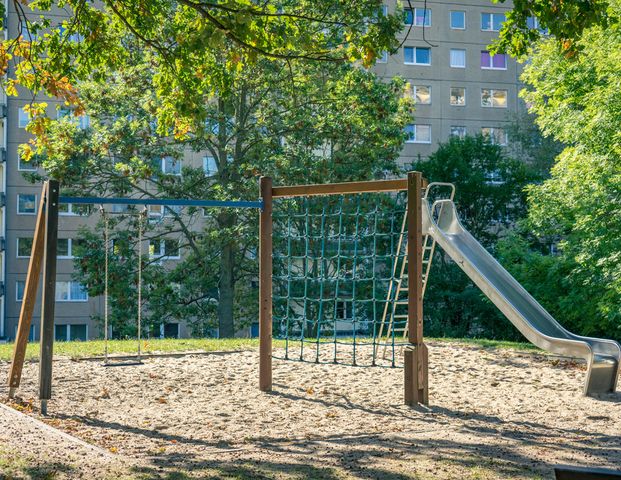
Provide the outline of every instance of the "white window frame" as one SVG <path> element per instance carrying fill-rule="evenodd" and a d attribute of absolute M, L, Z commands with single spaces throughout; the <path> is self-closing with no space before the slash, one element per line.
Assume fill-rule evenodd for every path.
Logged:
<path fill-rule="evenodd" d="M 500 23 L 504 23 L 506 20 L 506 15 L 507 14 L 503 13 L 481 12 L 480 24 L 481 30 L 481 31 L 492 32 L 499 32 L 501 27 L 498 29 L 494 29 L 494 17 L 497 16 L 501 16 L 505 17 L 504 21 Z M 483 15 L 490 15 L 490 28 L 488 29 L 483 28 Z"/>
<path fill-rule="evenodd" d="M 495 56 L 488 53 L 490 52 L 486 50 L 482 50 L 481 53 L 487 52 L 490 57 L 490 66 L 485 67 L 483 66 L 479 67 L 483 70 L 489 70 L 506 71 L 507 69 L 508 62 L 508 58 L 506 54 L 496 54 L 504 56 L 505 60 L 505 66 L 503 67 L 494 67 L 493 64 L 493 56 Z"/>
<path fill-rule="evenodd" d="M 36 215 L 38 212 L 38 196 L 37 194 L 19 193 L 17 195 L 17 203 L 16 207 L 18 216 L 19 215 Z M 34 196 L 34 212 L 20 212 L 20 197 L 22 196 L 26 196 L 26 195 L 30 196 Z"/>
<path fill-rule="evenodd" d="M 22 302 L 23 300 L 23 296 L 25 292 L 26 281 L 24 280 L 16 280 L 15 285 L 16 289 L 15 292 L 15 298 L 16 302 Z M 19 293 L 20 291 L 19 284 L 23 284 L 21 299 Z"/>
<path fill-rule="evenodd" d="M 57 259 L 72 259 L 74 258 L 73 251 L 73 239 L 69 238 L 58 238 L 58 241 L 63 240 L 67 240 L 68 244 L 68 254 L 67 256 L 63 255 L 59 255 L 57 252 Z M 57 250 L 58 252 L 58 248 L 57 246 Z"/>
<path fill-rule="evenodd" d="M 462 139 L 467 135 L 467 127 L 465 126 L 457 125 L 454 125 L 450 126 L 450 136 L 454 136 L 459 138 Z M 463 129 L 459 134 L 455 134 L 453 133 L 453 129 Z"/>
<path fill-rule="evenodd" d="M 61 107 L 57 109 L 57 121 L 65 117 L 68 117 L 70 122 L 74 123 L 79 129 L 84 130 L 90 126 L 90 117 L 87 113 L 76 117 L 73 113 L 73 110 L 65 107 Z"/>
<path fill-rule="evenodd" d="M 180 334 L 181 334 L 180 322 L 168 322 L 168 324 L 177 326 L 177 337 L 167 337 L 170 338 L 181 338 Z M 158 338 L 162 339 L 166 338 L 165 335 L 165 323 L 161 323 L 160 326 L 160 337 Z"/>
<path fill-rule="evenodd" d="M 465 69 L 467 64 L 467 58 L 466 60 L 467 55 L 465 49 L 455 49 L 451 48 L 449 54 L 449 64 L 451 68 L 460 68 Z M 453 52 L 463 52 L 463 65 L 459 65 L 453 64 Z"/>
<path fill-rule="evenodd" d="M 81 341 L 87 341 L 89 337 L 89 328 L 88 324 L 55 324 L 55 326 L 66 326 L 67 328 L 66 339 L 64 340 L 58 340 L 61 341 L 71 341 L 71 330 L 72 326 L 85 326 L 86 333 L 86 337 L 85 340 L 78 340 Z"/>
<path fill-rule="evenodd" d="M 67 205 L 67 211 L 62 213 L 59 209 L 59 215 L 62 216 L 87 216 L 91 213 L 89 212 L 83 213 L 74 211 L 74 204 L 70 203 L 61 203 L 58 205 Z M 86 207 L 87 204 L 80 204 L 80 206 L 82 206 Z M 90 208 L 93 205 L 89 205 Z"/>
<path fill-rule="evenodd" d="M 413 126 L 414 138 L 414 139 L 407 138 L 405 142 L 405 143 L 416 144 L 431 144 L 432 142 L 431 125 L 429 124 L 410 124 L 407 126 Z M 424 126 L 429 127 L 429 141 L 422 141 L 417 139 L 417 130 L 419 126 Z"/>
<path fill-rule="evenodd" d="M 465 107 L 467 104 L 466 87 L 449 87 L 449 105 L 452 107 Z M 463 89 L 463 100 L 464 98 L 463 104 L 457 104 L 451 103 L 452 91 L 452 89 Z"/>
<path fill-rule="evenodd" d="M 31 117 L 29 113 L 24 110 L 24 107 L 19 107 L 18 112 L 18 128 L 23 129 L 25 129 L 29 123 L 31 119 Z"/>
<path fill-rule="evenodd" d="M 481 127 L 481 134 L 485 136 L 489 136 L 490 140 L 493 145 L 506 146 L 508 145 L 508 132 L 506 132 L 504 128 L 500 127 L 489 127 L 483 126 L 485 127 Z M 502 142 L 496 142 L 497 137 L 495 132 L 500 131 L 503 133 L 502 138 L 503 138 Z M 490 130 L 488 135 L 482 131 L 486 129 Z"/>
<path fill-rule="evenodd" d="M 23 160 L 21 156 L 22 155 L 18 155 L 18 171 L 23 172 L 30 172 L 37 171 L 39 167 L 31 160 L 30 162 L 26 162 L 22 164 Z M 28 168 L 25 167 L 28 166 Z"/>
<path fill-rule="evenodd" d="M 381 52 L 381 56 L 376 59 L 376 63 L 382 64 L 386 64 L 388 61 L 388 52 L 384 50 L 384 51 Z"/>
<path fill-rule="evenodd" d="M 203 155 L 203 172 L 207 177 L 211 177 L 217 174 L 218 167 L 217 162 L 215 157 L 209 155 L 205 155 L 204 157 Z M 208 172 L 208 166 L 209 160 L 210 158 L 213 162 L 214 167 L 215 165 L 215 170 L 211 173 Z"/>
<path fill-rule="evenodd" d="M 508 108 L 509 94 L 508 90 L 504 89 L 486 88 L 481 88 L 481 107 L 484 108 L 502 108 L 500 109 Z M 506 100 L 505 105 L 494 105 L 494 92 L 505 92 L 506 96 Z M 491 104 L 486 106 L 483 102 L 483 92 L 487 89 L 490 93 L 489 97 L 491 100 Z"/>
<path fill-rule="evenodd" d="M 16 240 L 16 258 L 22 259 L 29 258 L 30 258 L 31 254 L 32 245 L 31 243 L 30 249 L 28 255 L 21 255 L 19 254 L 20 246 L 20 240 L 29 240 L 33 241 L 35 240 L 31 237 L 17 237 Z"/>
<path fill-rule="evenodd" d="M 430 85 L 411 85 L 411 94 L 415 104 L 418 105 L 431 105 L 432 103 L 432 86 Z M 428 89 L 429 91 L 429 102 L 425 103 L 419 102 L 417 100 L 418 87 L 424 87 Z"/>
<path fill-rule="evenodd" d="M 181 258 L 181 250 L 180 246 L 178 246 L 177 255 L 165 255 L 165 240 L 176 240 L 172 239 L 161 238 L 156 240 L 149 240 L 149 257 L 153 259 L 164 260 L 177 260 Z M 159 242 L 159 252 L 153 251 L 155 252 L 151 253 L 151 244 L 156 241 Z M 178 245 L 179 244 L 179 240 L 177 240 Z"/>
<path fill-rule="evenodd" d="M 404 64 L 407 65 L 427 66 L 431 66 L 432 62 L 432 52 L 430 48 L 429 47 L 404 47 Z M 419 49 L 425 49 L 429 51 L 429 63 L 417 63 L 416 60 L 416 50 Z M 405 61 L 405 49 L 407 48 L 411 48 L 413 51 L 413 62 L 409 62 Z"/>
<path fill-rule="evenodd" d="M 167 175 L 181 177 L 182 173 L 181 174 L 182 166 L 182 161 L 181 159 L 177 159 L 171 156 L 161 157 L 161 170 L 162 174 Z M 170 173 L 166 172 L 166 161 L 168 160 L 172 160 L 175 165 L 178 164 L 179 166 L 179 173 Z"/>
<path fill-rule="evenodd" d="M 424 28 L 428 28 L 432 26 L 432 12 L 431 8 L 424 8 L 416 7 L 412 9 L 413 19 L 412 17 L 413 26 L 418 27 Z M 418 24 L 416 23 L 417 15 L 417 11 L 419 10 L 426 10 L 428 11 L 428 15 L 424 15 L 422 24 Z M 429 22 L 426 25 L 425 22 Z"/>
<path fill-rule="evenodd" d="M 457 30 L 466 30 L 466 11 L 462 10 L 453 10 L 449 11 L 449 25 L 450 29 Z M 464 25 L 463 27 L 453 27 L 452 22 L 452 13 L 461 13 L 463 14 L 464 22 L 463 21 Z"/>
<path fill-rule="evenodd" d="M 75 299 L 71 297 L 72 287 L 73 284 L 79 282 L 69 281 L 56 281 L 56 292 L 55 301 L 63 303 L 85 303 L 89 301 L 89 295 L 84 286 L 84 291 L 87 297 L 83 299 Z M 63 299 L 58 297 L 58 293 L 62 290 L 59 288 L 59 284 L 68 284 L 68 299 Z"/>

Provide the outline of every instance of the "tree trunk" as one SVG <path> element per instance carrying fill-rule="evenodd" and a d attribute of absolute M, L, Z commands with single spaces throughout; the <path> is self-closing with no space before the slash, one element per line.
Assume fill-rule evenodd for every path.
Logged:
<path fill-rule="evenodd" d="M 218 310 L 219 338 L 228 338 L 233 337 L 235 333 L 234 318 L 234 300 L 235 282 L 234 278 L 235 258 L 235 241 L 227 240 L 222 246 L 220 261 L 219 293 Z M 229 214 L 223 214 L 219 216 L 218 222 L 222 228 L 230 228 L 234 220 L 233 216 Z"/>

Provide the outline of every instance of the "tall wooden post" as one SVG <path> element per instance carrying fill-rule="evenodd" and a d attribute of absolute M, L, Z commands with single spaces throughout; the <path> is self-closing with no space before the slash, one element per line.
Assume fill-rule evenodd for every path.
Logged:
<path fill-rule="evenodd" d="M 48 183 L 45 222 L 45 234 L 43 264 L 43 284 L 42 303 L 40 348 L 39 397 L 41 405 L 41 414 L 47 415 L 47 401 L 51 399 L 52 387 L 52 370 L 54 330 L 55 289 L 56 283 L 56 265 L 58 230 L 58 218 L 59 182 L 51 179 Z"/>
<path fill-rule="evenodd" d="M 46 201 L 48 185 L 45 181 L 40 195 L 38 211 L 27 276 L 23 294 L 18 326 L 8 380 L 9 384 L 9 397 L 13 398 L 16 390 L 20 384 L 23 367 L 30 331 L 40 277 L 44 246 Z"/>
<path fill-rule="evenodd" d="M 272 179 L 268 177 L 260 177 L 260 195 L 264 205 L 260 212 L 259 235 L 259 333 L 260 341 L 259 352 L 260 356 L 259 371 L 259 390 L 268 392 L 272 390 Z"/>
<path fill-rule="evenodd" d="M 408 241 L 407 245 L 408 275 L 408 338 L 410 345 L 404 349 L 404 400 L 407 405 L 428 404 L 428 353 L 427 348 L 423 341 L 423 310 L 422 287 L 423 263 L 422 210 L 422 174 L 418 172 L 408 172 Z"/>

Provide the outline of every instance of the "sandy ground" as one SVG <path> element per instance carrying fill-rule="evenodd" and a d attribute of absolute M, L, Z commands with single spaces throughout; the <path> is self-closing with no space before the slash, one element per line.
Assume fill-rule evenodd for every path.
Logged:
<path fill-rule="evenodd" d="M 117 459 L 126 459 L 127 471 L 142 478 L 230 478 L 367 479 L 444 478 L 448 479 L 551 478 L 554 463 L 621 468 L 621 393 L 594 398 L 581 397 L 584 367 L 538 355 L 433 342 L 430 349 L 430 407 L 413 409 L 402 405 L 403 369 L 367 368 L 274 360 L 274 391 L 269 395 L 257 389 L 257 352 L 249 352 L 153 359 L 140 366 L 105 368 L 95 362 L 56 361 L 55 366 L 54 400 L 50 402 L 48 423 L 115 454 Z M 36 398 L 37 365 L 30 363 L 25 368 L 23 386 L 19 394 L 24 406 Z M 2 442 L 16 443 L 16 436 L 2 434 Z M 0 378 L 6 378 L 7 363 L 0 364 Z M 57 450 L 69 448 L 58 443 Z"/>

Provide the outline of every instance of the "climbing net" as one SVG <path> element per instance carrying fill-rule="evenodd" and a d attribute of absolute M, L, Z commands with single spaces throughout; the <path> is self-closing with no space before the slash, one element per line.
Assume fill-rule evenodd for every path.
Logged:
<path fill-rule="evenodd" d="M 390 306 L 399 269 L 398 265 L 404 258 L 407 248 L 400 248 L 407 196 L 403 193 L 370 193 L 278 199 L 274 201 L 273 218 L 273 336 L 285 340 L 284 359 L 363 366 L 396 366 L 399 362 L 401 346 L 407 343 L 403 334 L 407 320 L 394 318 L 390 328 L 386 328 L 387 318 L 393 310 Z"/>

